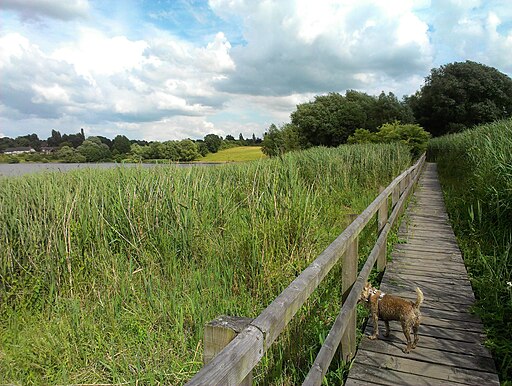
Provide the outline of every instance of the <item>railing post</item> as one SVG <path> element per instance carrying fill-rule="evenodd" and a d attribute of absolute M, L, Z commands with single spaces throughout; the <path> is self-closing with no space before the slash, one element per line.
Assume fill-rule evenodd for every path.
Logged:
<path fill-rule="evenodd" d="M 343 261 L 342 272 L 342 301 L 344 303 L 349 294 L 352 287 L 357 278 L 358 258 L 358 236 L 356 236 L 353 241 L 348 244 Z M 340 343 L 341 349 L 341 360 L 345 362 L 349 361 L 354 357 L 356 350 L 356 314 L 355 310 L 350 314 L 347 327 L 343 335 Z M 357 218 L 358 214 L 350 214 L 350 223 Z"/>
<path fill-rule="evenodd" d="M 244 329 L 254 319 L 250 318 L 231 316 L 221 316 L 206 324 L 204 332 L 204 343 L 203 364 L 206 365 L 208 363 Z M 250 372 L 240 385 L 247 386 L 252 385 L 252 372 Z"/>
<path fill-rule="evenodd" d="M 386 197 L 379 209 L 377 213 L 377 218 L 378 228 L 377 235 L 380 235 L 387 222 L 388 218 L 388 198 Z M 379 252 L 377 259 L 377 269 L 380 271 L 384 271 L 386 264 L 386 257 L 387 243 L 384 243 Z M 385 188 L 380 186 L 379 190 L 380 194 Z"/>

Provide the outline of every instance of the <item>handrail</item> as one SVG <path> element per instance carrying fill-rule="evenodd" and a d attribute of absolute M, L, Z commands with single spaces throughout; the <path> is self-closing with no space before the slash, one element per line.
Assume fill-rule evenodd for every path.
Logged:
<path fill-rule="evenodd" d="M 358 300 L 378 256 L 381 249 L 386 243 L 388 234 L 413 186 L 419 177 L 419 173 L 417 173 L 396 205 L 384 228 L 382 230 L 368 258 L 360 272 L 357 279 L 342 306 L 339 314 L 335 321 L 318 354 L 313 365 L 302 385 L 321 385 L 322 380 L 326 373 L 348 324 L 348 317 L 357 305 Z"/>
<path fill-rule="evenodd" d="M 402 202 L 416 179 L 425 160 L 424 153 L 417 162 L 393 180 L 357 218 L 294 280 L 290 284 L 274 301 L 239 334 L 210 362 L 201 369 L 187 384 L 188 386 L 203 385 L 239 385 L 257 364 L 274 341 L 347 249 L 348 245 L 357 237 L 393 191 L 397 187 L 411 174 L 415 173 L 408 186 L 401 198 Z M 391 224 L 389 220 L 381 234 L 388 233 Z M 355 284 L 345 304 L 354 297 L 352 293 L 356 288 Z"/>

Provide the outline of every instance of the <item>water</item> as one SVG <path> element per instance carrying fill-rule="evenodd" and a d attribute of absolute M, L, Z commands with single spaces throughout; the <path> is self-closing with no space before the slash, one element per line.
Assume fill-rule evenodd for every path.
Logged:
<path fill-rule="evenodd" d="M 100 163 L 96 164 L 90 163 L 75 164 L 61 163 L 20 163 L 18 164 L 0 164 L 0 177 L 5 176 L 20 176 L 26 174 L 45 172 L 66 172 L 72 170 L 88 168 L 94 168 L 103 169 L 119 167 L 142 167 L 147 168 L 164 166 L 168 166 L 169 164 L 133 164 L 127 163 L 123 164 L 113 163 Z M 197 163 L 181 164 L 177 163 L 175 164 L 170 164 L 178 167 L 187 167 L 200 166 L 215 165 L 210 163 Z"/>

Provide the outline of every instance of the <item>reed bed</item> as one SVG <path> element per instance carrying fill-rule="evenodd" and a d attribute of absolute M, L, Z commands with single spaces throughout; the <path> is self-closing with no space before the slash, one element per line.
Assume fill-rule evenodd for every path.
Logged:
<path fill-rule="evenodd" d="M 512 118 L 476 127 L 465 132 L 433 139 L 429 145 L 429 157 L 437 162 L 449 213 L 460 245 L 477 299 L 475 310 L 481 317 L 487 330 L 488 341 L 486 343 L 491 350 L 495 359 L 501 381 L 512 383 L 512 290 Z"/>
<path fill-rule="evenodd" d="M 50 173 L 0 179 L 0 384 L 88 384 L 101 383 L 182 384 L 201 368 L 203 324 L 222 314 L 256 317 L 348 224 L 347 214 L 361 212 L 376 196 L 379 185 L 386 185 L 411 163 L 408 148 L 396 144 L 343 146 L 336 149 L 318 148 L 286 155 L 280 158 L 242 164 L 182 169 L 170 166 L 148 169 L 122 167 L 110 170 L 83 170 L 64 173 Z M 257 368 L 256 381 L 261 384 L 296 384 L 309 369 L 305 364 L 311 363 L 339 308 L 340 290 L 339 277 L 335 272 L 314 295 L 274 348 Z"/>

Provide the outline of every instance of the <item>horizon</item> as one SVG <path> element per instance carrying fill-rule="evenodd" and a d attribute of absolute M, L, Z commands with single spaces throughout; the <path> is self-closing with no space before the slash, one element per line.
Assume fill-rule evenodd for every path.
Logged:
<path fill-rule="evenodd" d="M 13 138 L 34 133 L 43 140 L 51 136 L 51 129 L 70 135 L 84 129 L 86 136 L 101 136 L 112 139 L 117 135 L 149 141 L 159 141 L 202 138 L 207 134 L 261 137 L 272 123 L 279 125 L 287 122 L 296 105 L 313 100 L 313 96 L 352 89 L 372 95 L 392 92 L 400 99 L 419 90 L 432 69 L 449 63 L 470 60 L 493 67 L 508 76 L 512 76 L 512 63 L 507 59 L 512 47 L 512 10 L 507 1 L 449 1 L 407 0 L 385 4 L 376 0 L 358 2 L 326 0 L 315 4 L 304 0 L 275 2 L 181 0 L 156 2 L 135 0 L 106 2 L 82 0 L 60 2 L 45 0 L 4 0 L 0 5 L 0 70 L 2 85 L 0 96 L 0 136 Z"/>

